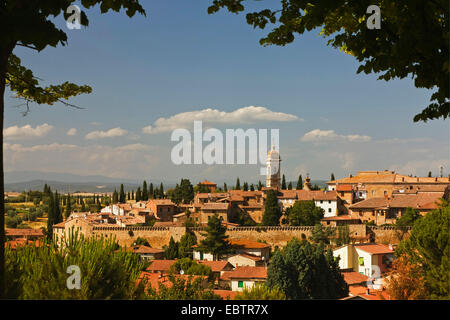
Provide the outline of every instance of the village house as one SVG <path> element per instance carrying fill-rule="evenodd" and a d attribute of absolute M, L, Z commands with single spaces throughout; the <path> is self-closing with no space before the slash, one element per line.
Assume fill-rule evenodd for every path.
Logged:
<path fill-rule="evenodd" d="M 391 224 L 395 223 L 397 219 L 403 216 L 407 208 L 413 208 L 423 215 L 438 208 L 439 206 L 440 199 L 448 199 L 448 187 L 437 186 L 438 191 L 423 191 L 426 190 L 430 190 L 431 188 L 425 186 L 424 190 L 413 188 L 406 190 L 402 189 L 393 191 L 392 196 L 380 197 L 376 197 L 361 201 L 349 206 L 349 208 L 352 218 L 359 219 L 364 222 L 368 222 L 373 221 L 376 225 Z"/>
<path fill-rule="evenodd" d="M 340 269 L 350 269 L 361 274 L 371 277 L 381 276 L 381 275 L 389 270 L 394 259 L 395 259 L 393 247 L 389 245 L 379 244 L 359 244 L 355 245 L 346 245 L 333 250 L 333 257 L 339 257 L 339 265 Z"/>
<path fill-rule="evenodd" d="M 391 197 L 395 190 L 419 187 L 424 188 L 435 186 L 439 186 L 446 187 L 450 186 L 450 177 L 414 177 L 399 174 L 389 170 L 383 171 L 359 171 L 356 176 L 350 175 L 348 177 L 327 182 L 329 190 L 333 190 L 337 191 L 340 197 L 346 201 L 349 206 L 357 202 L 372 198 L 376 198 Z"/>
<path fill-rule="evenodd" d="M 198 183 L 198 185 L 204 187 L 208 188 L 210 193 L 216 192 L 215 191 L 217 187 L 216 183 L 206 180 L 203 180 L 205 181 Z"/>
<path fill-rule="evenodd" d="M 151 210 L 151 211 L 155 217 L 157 219 L 164 222 L 165 221 L 172 221 L 173 217 L 173 215 L 178 213 L 176 210 L 176 205 L 171 200 L 167 199 L 151 199 L 147 202 L 146 207 Z"/>
<path fill-rule="evenodd" d="M 137 254 L 142 258 L 146 260 L 156 260 L 163 259 L 164 257 L 164 250 L 160 249 L 152 248 L 147 246 L 141 245 L 135 245 L 133 246 L 126 249 L 126 250 Z"/>
<path fill-rule="evenodd" d="M 221 281 L 229 282 L 232 291 L 241 291 L 245 288 L 252 288 L 255 283 L 264 283 L 267 279 L 267 268 L 263 267 L 257 267 L 241 266 L 236 268 L 232 271 L 228 271 L 224 273 L 221 278 Z"/>
<path fill-rule="evenodd" d="M 225 255 L 220 259 L 227 260 L 228 258 L 237 254 L 246 254 L 253 257 L 259 257 L 261 260 L 268 261 L 270 254 L 271 245 L 249 240 L 239 240 L 233 239 L 229 241 L 232 247 L 234 252 L 231 254 Z M 206 260 L 213 261 L 215 260 L 212 254 L 203 252 L 197 249 L 199 245 L 193 245 L 193 258 L 196 260 Z"/>

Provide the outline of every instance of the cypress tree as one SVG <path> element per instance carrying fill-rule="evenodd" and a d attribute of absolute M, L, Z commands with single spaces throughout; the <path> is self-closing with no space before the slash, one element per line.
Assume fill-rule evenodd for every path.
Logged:
<path fill-rule="evenodd" d="M 243 190 L 246 191 L 248 191 L 248 183 L 246 182 L 244 182 L 243 186 Z"/>
<path fill-rule="evenodd" d="M 250 186 L 250 191 L 255 191 L 254 185 L 252 183 Z"/>
<path fill-rule="evenodd" d="M 283 173 L 282 180 L 282 184 L 281 188 L 282 190 L 286 190 L 287 186 L 286 188 L 286 181 L 285 176 Z"/>
<path fill-rule="evenodd" d="M 120 189 L 119 198 L 119 202 L 121 203 L 125 203 L 125 195 L 124 188 L 123 184 L 121 184 Z"/>
<path fill-rule="evenodd" d="M 335 179 L 334 173 L 331 173 L 331 181 L 334 181 Z"/>
<path fill-rule="evenodd" d="M 234 189 L 236 190 L 240 190 L 241 189 L 239 177 L 237 177 L 236 184 Z"/>
<path fill-rule="evenodd" d="M 141 201 L 141 191 L 139 186 L 136 191 L 136 202 L 137 202 Z"/>
<path fill-rule="evenodd" d="M 261 182 L 259 179 L 257 188 L 260 192 L 262 190 L 263 186 L 262 182 Z"/>
<path fill-rule="evenodd" d="M 201 234 L 206 237 L 200 242 L 198 249 L 199 251 L 213 254 L 213 260 L 220 260 L 221 255 L 231 252 L 231 245 L 228 240 L 228 236 L 226 234 L 226 227 L 222 225 L 221 220 L 216 214 L 209 219 L 205 234 Z"/>
<path fill-rule="evenodd" d="M 274 190 L 268 190 L 266 199 L 265 204 L 265 208 L 262 220 L 262 225 L 269 226 L 277 226 L 281 223 L 279 221 L 281 217 L 282 213 L 278 204 L 276 193 Z"/>
<path fill-rule="evenodd" d="M 67 197 L 65 215 L 65 219 L 67 219 L 70 215 L 72 210 L 71 205 L 71 201 L 70 192 Z"/>
<path fill-rule="evenodd" d="M 149 198 L 154 198 L 154 188 L 153 183 L 150 183 L 149 190 Z"/>
<path fill-rule="evenodd" d="M 149 197 L 148 193 L 147 184 L 147 183 L 144 179 L 142 190 L 142 199 L 143 201 L 147 201 Z"/>
<path fill-rule="evenodd" d="M 162 198 L 164 198 L 165 194 L 164 196 L 164 192 L 163 183 L 161 182 L 159 190 L 160 196 Z"/>
<path fill-rule="evenodd" d="M 117 194 L 116 188 L 113 193 L 112 200 L 113 204 L 117 204 L 119 201 L 118 196 L 118 192 Z"/>
<path fill-rule="evenodd" d="M 296 190 L 302 190 L 303 188 L 303 183 L 302 176 L 300 173 L 298 180 L 296 188 Z"/>
<path fill-rule="evenodd" d="M 223 191 L 226 192 L 228 191 L 227 185 L 228 184 L 224 183 Z"/>
<path fill-rule="evenodd" d="M 288 186 L 288 190 L 292 190 L 292 186 L 293 188 L 292 183 L 293 182 L 289 182 Z"/>
<path fill-rule="evenodd" d="M 134 200 L 134 190 L 132 190 L 131 195 L 131 200 Z"/>

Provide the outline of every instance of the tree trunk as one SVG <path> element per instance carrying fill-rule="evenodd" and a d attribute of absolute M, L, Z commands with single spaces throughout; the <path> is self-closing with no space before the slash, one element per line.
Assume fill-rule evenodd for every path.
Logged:
<path fill-rule="evenodd" d="M 6 65 L 3 53 L 0 57 L 1 61 L 0 62 L 0 298 L 6 298 L 4 295 L 6 290 L 5 267 L 5 214 L 4 197 L 5 199 L 4 190 L 4 178 L 3 155 L 3 137 L 4 115 L 4 97 L 5 87 Z"/>
<path fill-rule="evenodd" d="M 5 233 L 5 207 L 4 203 L 5 195 L 4 188 L 3 143 L 4 112 L 4 96 L 6 84 L 5 80 L 7 68 L 7 63 L 14 46 L 9 46 L 0 51 L 0 299 L 6 297 L 5 261 L 5 244 L 6 240 Z"/>

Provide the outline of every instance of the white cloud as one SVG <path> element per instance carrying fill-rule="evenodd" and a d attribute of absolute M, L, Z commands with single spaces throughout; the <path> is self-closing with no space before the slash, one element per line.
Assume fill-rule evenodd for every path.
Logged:
<path fill-rule="evenodd" d="M 85 139 L 91 140 L 96 139 L 106 138 L 124 136 L 129 131 L 119 128 L 121 127 L 116 127 L 118 128 L 113 128 L 107 131 L 93 131 L 89 133 L 85 136 Z"/>
<path fill-rule="evenodd" d="M 78 146 L 69 144 L 61 144 L 55 143 L 49 144 L 35 145 L 30 147 L 26 147 L 20 144 L 13 144 L 5 143 L 4 145 L 4 149 L 9 151 L 16 152 L 22 152 L 20 153 L 27 152 L 49 151 L 64 151 L 73 150 L 78 148 Z"/>
<path fill-rule="evenodd" d="M 304 120 L 294 115 L 280 112 L 275 112 L 260 106 L 248 106 L 229 112 L 209 108 L 205 109 L 180 113 L 167 118 L 159 118 L 151 125 L 147 126 L 142 129 L 142 133 L 155 134 L 172 131 L 178 128 L 184 128 L 192 126 L 193 120 L 201 120 L 205 123 L 212 124 L 247 124 L 261 122 L 266 122 L 275 121 L 279 122 L 296 121 L 302 121 Z"/>
<path fill-rule="evenodd" d="M 42 124 L 35 127 L 34 129 L 30 124 L 20 127 L 16 125 L 4 129 L 4 135 L 5 139 L 22 139 L 39 137 L 43 137 L 53 129 L 53 126 L 46 123 Z"/>
<path fill-rule="evenodd" d="M 66 134 L 69 136 L 75 136 L 77 134 L 77 130 L 76 128 L 72 128 L 68 130 Z"/>
<path fill-rule="evenodd" d="M 352 142 L 363 141 L 370 141 L 372 137 L 361 135 L 344 135 L 336 134 L 334 130 L 326 130 L 314 129 L 304 135 L 301 139 L 301 141 L 307 142 L 311 142 L 334 141 L 348 141 Z"/>

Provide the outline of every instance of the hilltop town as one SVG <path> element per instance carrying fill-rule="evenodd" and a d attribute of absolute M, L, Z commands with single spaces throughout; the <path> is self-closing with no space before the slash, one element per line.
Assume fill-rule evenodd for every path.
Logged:
<path fill-rule="evenodd" d="M 80 199 L 67 197 L 65 219 L 55 219 L 48 213 L 48 219 L 58 223 L 50 224 L 45 233 L 51 232 L 61 246 L 73 230 L 87 238 L 102 237 L 116 240 L 120 247 L 139 256 L 149 264 L 139 277 L 139 282 L 144 280 L 153 288 L 172 285 L 168 278 L 174 276 L 187 280 L 186 265 L 202 269 L 201 273 L 189 272 L 205 287 L 212 287 L 215 294 L 225 299 L 233 299 L 238 293 L 268 281 L 268 271 L 274 252 L 289 246 L 293 239 L 324 245 L 338 261 L 340 272 L 348 288 L 347 299 L 389 299 L 384 280 L 389 273 L 396 258 L 395 250 L 400 242 L 408 237 L 413 223 L 407 220 L 412 213 L 417 218 L 437 209 L 448 199 L 450 190 L 450 177 L 413 177 L 386 170 L 382 171 L 362 171 L 341 179 L 334 179 L 327 182 L 327 188 L 321 189 L 311 184 L 309 175 L 303 183 L 302 176 L 294 189 L 291 182 L 287 187 L 285 177 L 281 178 L 281 170 L 273 171 L 274 164 L 279 167 L 281 160 L 277 150 L 271 150 L 268 154 L 266 183 L 249 186 L 246 182 L 241 188 L 239 178 L 233 189 L 219 188 L 216 183 L 206 180 L 193 187 L 189 180 L 183 178 L 176 188 L 164 192 L 161 184 L 159 191 L 148 190 L 145 182 L 142 190 L 133 191 L 126 196 L 124 189 L 114 193 L 110 202 L 104 197 L 94 196 L 90 207 L 81 199 L 83 211 L 78 206 Z M 41 229 L 7 228 L 6 233 L 10 245 L 14 247 L 34 242 L 45 235 Z M 222 232 L 230 249 L 220 254 L 205 247 L 205 242 L 213 231 L 217 233 Z M 206 266 L 207 271 L 197 266 Z"/>

